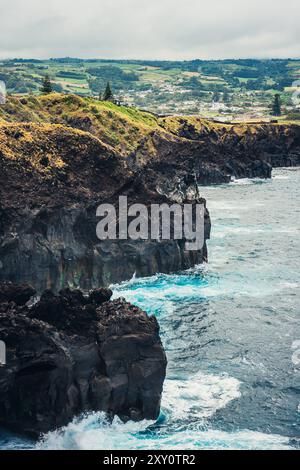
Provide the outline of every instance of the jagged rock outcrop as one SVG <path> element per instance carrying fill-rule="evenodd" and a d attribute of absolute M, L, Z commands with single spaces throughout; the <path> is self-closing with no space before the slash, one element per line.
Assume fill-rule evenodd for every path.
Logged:
<path fill-rule="evenodd" d="M 5 342 L 7 351 L 6 366 L 0 366 L 0 423 L 12 429 L 36 436 L 67 424 L 77 415 L 83 412 L 102 410 L 110 416 L 118 415 L 122 420 L 156 419 L 159 415 L 161 395 L 166 369 L 166 357 L 159 336 L 159 327 L 156 319 L 122 299 L 110 301 L 111 291 L 104 289 L 93 291 L 86 297 L 80 290 L 72 291 L 66 289 L 55 295 L 50 291 L 45 291 L 38 302 L 30 307 L 14 303 L 10 297 L 0 301 L 0 339 Z M 10 285 L 11 295 L 14 289 L 18 300 L 20 291 L 26 288 Z M 7 292 L 7 285 L 0 284 L 0 293 Z"/>
<path fill-rule="evenodd" d="M 10 302 L 14 302 L 16 305 L 21 306 L 25 305 L 37 292 L 31 286 L 26 284 L 22 285 L 18 285 L 11 283 L 13 282 L 0 282 L 0 303 Z"/>

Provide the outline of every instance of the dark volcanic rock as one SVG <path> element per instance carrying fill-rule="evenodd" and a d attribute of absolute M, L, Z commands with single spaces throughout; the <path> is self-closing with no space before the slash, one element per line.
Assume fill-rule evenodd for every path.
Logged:
<path fill-rule="evenodd" d="M 271 178 L 272 167 L 291 166 L 300 166 L 300 125 L 254 124 L 223 124 L 206 121 L 199 118 L 194 118 L 194 124 L 188 123 L 188 117 L 172 118 L 174 125 L 177 121 L 176 134 L 172 138 L 167 134 L 156 132 L 152 133 L 151 143 L 155 150 L 155 158 L 148 153 L 149 142 L 142 142 L 137 150 L 134 161 L 136 166 L 143 166 L 143 171 L 154 172 L 159 180 L 164 178 L 171 181 L 175 178 L 184 177 L 190 173 L 194 174 L 199 185 L 204 185 L 226 183 L 230 181 L 231 177 L 240 178 Z M 168 129 L 168 118 L 161 121 L 161 125 Z"/>
<path fill-rule="evenodd" d="M 95 303 L 96 305 L 100 305 L 105 302 L 109 301 L 113 294 L 111 290 L 106 288 L 98 288 L 100 289 L 96 289 L 92 290 L 89 296 L 89 301 L 90 299 L 91 303 Z"/>
<path fill-rule="evenodd" d="M 172 272 L 188 268 L 207 259 L 206 243 L 200 251 L 186 252 L 184 240 L 164 240 L 160 243 L 155 240 L 99 240 L 96 235 L 96 226 L 100 219 L 95 216 L 98 204 L 109 203 L 117 207 L 120 195 L 128 197 L 128 205 L 135 203 L 150 204 L 174 203 L 170 192 L 161 191 L 168 178 L 146 171 L 132 170 L 125 159 L 121 157 L 112 149 L 90 134 L 56 125 L 9 124 L 0 126 L 0 140 L 7 154 L 0 156 L 0 280 L 10 280 L 16 283 L 28 282 L 36 287 L 39 293 L 49 288 L 57 293 L 61 288 L 77 286 L 85 290 L 130 279 L 133 275 L 146 276 L 161 272 Z M 195 178 L 191 183 L 181 182 L 187 178 L 180 177 L 173 187 L 173 192 L 180 193 L 179 203 L 183 203 L 188 197 L 189 186 L 195 186 Z M 209 236 L 210 226 L 209 214 L 206 210 L 206 240 Z M 32 139 L 16 139 L 16 131 L 29 135 Z M 41 163 L 41 155 L 47 153 L 48 167 Z"/>
<path fill-rule="evenodd" d="M 35 289 L 28 285 L 17 285 L 7 281 L 5 282 L 0 282 L 0 303 L 9 302 L 14 301 L 17 305 L 21 306 L 26 304 L 36 293 Z"/>
<path fill-rule="evenodd" d="M 156 419 L 159 414 L 162 390 L 166 369 L 166 357 L 159 336 L 159 327 L 155 317 L 149 317 L 145 312 L 121 299 L 106 302 L 99 306 L 90 303 L 90 298 L 98 299 L 99 290 L 86 298 L 78 291 L 63 291 L 57 297 L 50 291 L 45 292 L 38 303 L 31 307 L 27 307 L 5 302 L 0 304 L 0 337 L 7 345 L 7 365 L 0 367 L 0 423 L 15 430 L 36 435 L 65 425 L 82 412 L 102 410 L 111 416 L 117 415 L 125 421 L 129 419 Z"/>

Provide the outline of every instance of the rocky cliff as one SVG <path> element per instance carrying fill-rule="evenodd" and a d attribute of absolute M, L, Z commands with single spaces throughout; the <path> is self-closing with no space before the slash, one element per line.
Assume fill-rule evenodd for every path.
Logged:
<path fill-rule="evenodd" d="M 271 177 L 271 166 L 288 166 L 300 164 L 300 122 L 290 122 L 225 124 L 195 116 L 171 116 L 161 117 L 133 108 L 128 108 L 73 95 L 51 94 L 38 97 L 9 98 L 5 106 L 0 106 L 0 118 L 5 122 L 26 122 L 59 124 L 88 132 L 113 148 L 122 157 L 127 158 L 129 162 L 143 168 L 150 166 L 160 171 L 184 166 L 196 173 L 200 184 L 215 183 L 226 181 L 232 176 L 239 177 Z"/>
<path fill-rule="evenodd" d="M 130 279 L 133 275 L 144 276 L 160 272 L 170 272 L 187 268 L 206 259 L 207 255 L 206 245 L 199 251 L 186 251 L 184 240 L 166 240 L 159 242 L 152 240 L 98 240 L 96 236 L 96 209 L 99 204 L 111 203 L 117 206 L 119 195 L 128 196 L 128 203 L 159 204 L 169 202 L 200 201 L 193 177 L 190 182 L 187 175 L 182 175 L 173 186 L 171 195 L 163 179 L 157 175 L 130 168 L 126 159 L 120 157 L 115 150 L 88 133 L 59 125 L 58 124 L 4 124 L 0 125 L 0 279 L 18 282 L 30 282 L 40 292 L 48 287 L 56 291 L 65 286 L 79 287 L 86 289 Z M 209 215 L 206 211 L 205 225 L 205 236 L 209 237 L 210 226 Z"/>
<path fill-rule="evenodd" d="M 160 125 L 168 134 L 156 130 L 150 135 L 151 143 L 150 148 L 154 148 L 154 157 L 149 151 L 149 138 L 140 143 L 134 155 L 135 164 L 146 168 L 150 171 L 174 178 L 187 173 L 196 175 L 198 185 L 216 184 L 229 182 L 232 177 L 239 178 L 271 178 L 272 167 L 285 166 L 295 166 L 300 165 L 300 124 L 234 124 L 230 125 L 212 122 L 196 117 L 168 117 L 159 120 Z"/>
<path fill-rule="evenodd" d="M 66 289 L 55 295 L 50 291 L 45 291 L 38 302 L 29 308 L 25 304 L 35 292 L 28 286 L 16 286 L 10 283 L 0 283 L 0 339 L 6 343 L 6 366 L 0 366 L 0 423 L 13 429 L 36 436 L 67 424 L 76 416 L 89 411 L 105 411 L 110 416 L 118 415 L 122 420 L 156 419 L 159 415 L 161 395 L 166 369 L 166 358 L 159 336 L 159 327 L 156 319 L 121 299 L 110 301 L 111 293 L 108 289 L 97 289 L 84 296 L 80 290 L 72 291 Z"/>
<path fill-rule="evenodd" d="M 170 117 L 160 118 L 149 113 L 70 95 L 51 94 L 39 97 L 10 98 L 5 105 L 0 107 L 0 279 L 32 283 L 39 292 L 48 287 L 56 291 L 67 286 L 87 289 L 128 279 L 134 275 L 145 276 L 160 272 L 173 272 L 190 267 L 207 259 L 206 243 L 199 251 L 186 251 L 184 240 L 143 240 L 99 241 L 96 236 L 96 207 L 103 203 L 117 204 L 120 195 L 128 196 L 128 203 L 142 203 L 148 206 L 152 203 L 205 203 L 198 191 L 202 184 L 226 183 L 233 177 L 270 177 L 273 165 L 296 165 L 300 163 L 300 126 L 296 124 L 225 125 L 195 117 Z M 210 229 L 209 212 L 205 211 L 205 239 L 209 239 Z"/>

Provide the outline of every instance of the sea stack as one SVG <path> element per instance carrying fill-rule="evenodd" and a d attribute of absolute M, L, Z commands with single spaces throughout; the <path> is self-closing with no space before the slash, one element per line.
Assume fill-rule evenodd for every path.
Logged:
<path fill-rule="evenodd" d="M 0 423 L 6 427 L 35 436 L 66 425 L 76 416 L 88 411 L 103 411 L 112 417 L 117 415 L 124 421 L 145 419 L 154 420 L 159 416 L 162 390 L 166 372 L 166 357 L 159 335 L 159 327 L 155 316 L 148 316 L 145 312 L 122 299 L 108 300 L 112 293 L 107 289 L 90 293 L 87 297 L 79 290 L 64 289 L 57 296 L 50 291 L 45 291 L 38 302 L 32 306 L 20 305 L 20 287 L 5 283 L 0 285 L 0 293 L 9 291 L 9 298 L 5 299 L 5 295 L 1 296 L 0 311 L 0 336 L 6 346 L 6 366 L 0 367 Z M 18 302 L 11 300 L 14 288 Z M 28 285 L 26 292 L 31 291 Z M 25 293 L 25 285 L 21 288 Z"/>

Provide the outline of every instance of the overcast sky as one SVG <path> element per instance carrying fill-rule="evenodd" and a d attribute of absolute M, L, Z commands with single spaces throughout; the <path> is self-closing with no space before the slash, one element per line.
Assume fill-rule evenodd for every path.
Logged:
<path fill-rule="evenodd" d="M 240 58 L 300 57 L 300 0 L 294 0 L 81 0 L 0 0 L 0 58 L 22 57 L 41 58 L 70 56 L 88 58 L 171 59 L 214 58 Z"/>

